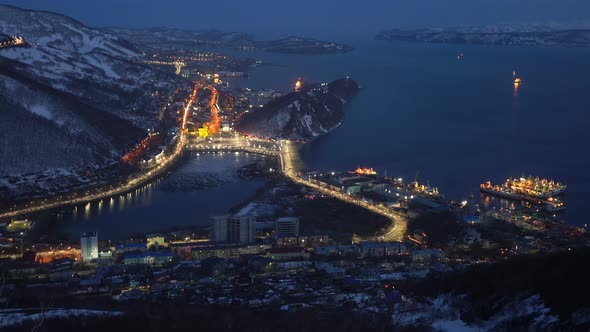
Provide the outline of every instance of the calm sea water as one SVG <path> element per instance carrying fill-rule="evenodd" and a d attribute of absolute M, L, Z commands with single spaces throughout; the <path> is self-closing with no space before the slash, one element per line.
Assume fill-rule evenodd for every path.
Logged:
<path fill-rule="evenodd" d="M 226 213 L 229 209 L 252 196 L 265 182 L 259 181 L 245 180 L 238 177 L 236 171 L 240 166 L 260 160 L 260 155 L 226 153 L 222 154 L 194 154 L 169 176 L 154 182 L 133 192 L 102 201 L 64 209 L 62 214 L 45 213 L 38 217 L 37 232 L 51 236 L 60 236 L 60 232 L 65 232 L 67 237 L 74 239 L 79 237 L 80 232 L 91 231 L 98 231 L 100 240 L 125 240 L 133 233 L 146 233 L 170 230 L 175 227 L 189 227 L 208 224 L 210 216 Z"/>
<path fill-rule="evenodd" d="M 418 171 L 418 180 L 438 186 L 449 199 L 462 199 L 473 193 L 477 198 L 479 184 L 485 181 L 501 182 L 512 176 L 531 175 L 550 178 L 564 182 L 569 186 L 564 199 L 568 208 L 563 218 L 568 222 L 581 225 L 587 222 L 590 211 L 590 130 L 590 49 L 527 47 L 505 47 L 417 44 L 397 42 L 366 41 L 353 44 L 358 49 L 346 54 L 311 56 L 252 53 L 252 57 L 273 63 L 252 70 L 250 78 L 239 81 L 236 85 L 289 90 L 298 77 L 314 82 L 327 81 L 349 75 L 363 86 L 362 91 L 347 105 L 344 125 L 305 148 L 303 157 L 308 167 L 325 170 L 349 170 L 359 166 L 373 167 L 379 172 L 412 180 Z M 513 69 L 524 83 L 516 92 L 513 83 Z M 456 58 L 461 52 L 464 56 L 460 61 Z"/>

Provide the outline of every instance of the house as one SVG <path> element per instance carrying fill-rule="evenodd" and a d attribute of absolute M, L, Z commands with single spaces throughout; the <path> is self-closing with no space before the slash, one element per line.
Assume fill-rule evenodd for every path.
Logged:
<path fill-rule="evenodd" d="M 148 249 L 146 243 L 125 243 L 127 244 L 116 245 L 115 250 L 116 254 L 121 254 L 130 252 L 145 251 Z"/>
<path fill-rule="evenodd" d="M 317 247 L 313 250 L 315 254 L 321 256 L 335 256 L 356 255 L 358 250 L 356 245 L 336 245 L 334 246 L 325 246 Z"/>
<path fill-rule="evenodd" d="M 306 260 L 310 258 L 310 254 L 303 249 L 305 248 L 299 247 L 288 247 L 286 248 L 272 248 L 268 250 L 265 256 L 274 260 L 298 260 L 296 259 Z"/>
<path fill-rule="evenodd" d="M 358 245 L 360 257 L 384 257 L 389 256 L 408 255 L 409 253 L 408 249 L 405 244 L 398 242 L 387 243 L 375 242 L 362 242 Z"/>
<path fill-rule="evenodd" d="M 331 276 L 335 278 L 341 279 L 345 277 L 346 271 L 346 270 L 340 267 L 338 267 L 331 263 L 327 262 L 315 262 L 314 265 L 316 269 L 322 271 Z"/>
<path fill-rule="evenodd" d="M 172 261 L 173 255 L 171 252 L 144 252 L 142 253 L 136 253 L 126 254 L 124 257 L 124 264 L 140 264 L 153 265 L 157 266 L 159 265 L 163 265 Z"/>
<path fill-rule="evenodd" d="M 59 258 L 61 259 L 56 259 L 46 264 L 46 266 L 51 272 L 55 272 L 67 270 L 71 270 L 73 265 L 75 261 L 73 259 L 69 258 Z"/>
<path fill-rule="evenodd" d="M 419 263 L 429 263 L 433 261 L 439 261 L 444 259 L 444 253 L 442 250 L 438 249 L 424 249 L 420 250 L 417 250 L 412 252 L 412 261 Z"/>

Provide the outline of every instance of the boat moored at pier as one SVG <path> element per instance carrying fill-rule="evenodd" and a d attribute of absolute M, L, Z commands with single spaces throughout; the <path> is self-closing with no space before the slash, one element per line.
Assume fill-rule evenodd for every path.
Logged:
<path fill-rule="evenodd" d="M 567 188 L 567 186 L 561 183 L 552 180 L 529 177 L 526 178 L 523 177 L 519 178 L 508 178 L 505 183 L 501 185 L 494 185 L 489 181 L 480 185 L 480 190 L 483 192 L 511 199 L 537 201 L 537 202 L 549 200 L 553 197 L 562 194 Z"/>

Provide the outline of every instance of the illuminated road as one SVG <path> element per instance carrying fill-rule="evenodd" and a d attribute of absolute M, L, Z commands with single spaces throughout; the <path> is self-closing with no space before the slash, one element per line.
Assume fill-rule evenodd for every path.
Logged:
<path fill-rule="evenodd" d="M 208 126 L 209 135 L 216 135 L 220 132 L 221 122 L 219 115 L 220 109 L 218 105 L 219 94 L 216 88 L 210 85 L 208 87 L 212 93 L 211 99 L 209 104 L 211 111 L 211 120 Z"/>
<path fill-rule="evenodd" d="M 180 76 L 182 69 L 188 65 L 183 61 L 179 60 L 175 61 L 163 61 L 150 60 L 146 61 L 142 61 L 142 63 L 153 65 L 161 65 L 174 66 L 175 68 L 175 74 Z"/>
<path fill-rule="evenodd" d="M 119 186 L 94 194 L 90 194 L 81 196 L 38 205 L 15 210 L 0 214 L 0 219 L 8 218 L 12 218 L 20 215 L 32 213 L 63 206 L 83 203 L 116 195 L 126 192 L 142 184 L 163 173 L 181 154 L 187 142 L 186 134 L 183 133 L 191 107 L 196 98 L 197 92 L 200 86 L 196 83 L 191 94 L 188 99 L 184 109 L 181 124 L 181 128 L 177 144 L 171 153 L 163 158 L 155 167 L 130 179 L 125 183 Z"/>
<path fill-rule="evenodd" d="M 356 238 L 356 240 L 397 241 L 403 240 L 406 231 L 407 221 L 404 217 L 396 214 L 386 207 L 370 204 L 358 198 L 338 192 L 308 181 L 298 176 L 299 155 L 293 143 L 287 140 L 277 141 L 242 137 L 237 135 L 231 138 L 221 138 L 211 141 L 196 139 L 190 139 L 186 147 L 189 151 L 242 151 L 267 155 L 274 155 L 278 156 L 283 174 L 295 182 L 315 189 L 325 194 L 366 209 L 389 218 L 392 222 L 391 226 L 382 234 L 368 238 Z"/>
<path fill-rule="evenodd" d="M 189 151 L 200 151 L 204 152 L 223 151 L 241 151 L 272 156 L 280 156 L 281 144 L 278 142 L 270 140 L 251 138 L 235 135 L 236 136 L 217 138 L 212 140 L 198 139 L 193 138 L 188 140 L 185 148 Z"/>
<path fill-rule="evenodd" d="M 389 218 L 392 222 L 391 226 L 386 230 L 384 234 L 369 238 L 356 238 L 356 240 L 399 241 L 403 241 L 407 227 L 407 220 L 403 217 L 394 213 L 386 207 L 373 205 L 362 200 L 340 192 L 332 190 L 327 188 L 303 179 L 296 175 L 298 171 L 296 167 L 298 160 L 298 154 L 291 141 L 282 141 L 281 157 L 280 158 L 282 170 L 285 175 L 295 182 L 315 189 L 325 194 L 339 199 L 348 203 L 356 205 Z"/>
<path fill-rule="evenodd" d="M 176 75 L 180 75 L 182 68 L 186 66 L 186 64 L 184 62 L 180 61 L 175 61 L 174 63 L 175 69 L 175 73 Z"/>

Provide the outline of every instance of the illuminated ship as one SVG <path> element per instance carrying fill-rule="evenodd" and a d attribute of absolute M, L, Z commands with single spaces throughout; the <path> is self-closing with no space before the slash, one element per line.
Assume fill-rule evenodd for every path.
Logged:
<path fill-rule="evenodd" d="M 419 194 L 423 194 L 434 197 L 442 197 L 437 187 L 432 187 L 429 185 L 420 184 L 418 181 L 414 181 L 408 185 L 408 190 Z"/>
<path fill-rule="evenodd" d="M 294 89 L 296 93 L 297 92 L 300 91 L 303 85 L 302 78 L 298 78 L 298 80 L 296 81 Z"/>
<path fill-rule="evenodd" d="M 515 76 L 517 75 L 516 70 L 514 70 L 513 73 L 513 77 L 515 77 L 514 80 L 514 85 L 515 89 L 518 89 L 520 86 L 522 82 L 521 78 Z"/>
<path fill-rule="evenodd" d="M 558 182 L 551 180 L 530 177 L 526 178 L 510 178 L 502 185 L 492 185 L 489 181 L 480 185 L 480 191 L 500 196 L 513 199 L 545 200 L 563 193 L 567 188 L 567 186 Z"/>
<path fill-rule="evenodd" d="M 360 175 L 374 175 L 378 174 L 372 169 L 374 168 L 362 168 L 358 167 L 354 172 L 355 174 Z"/>

